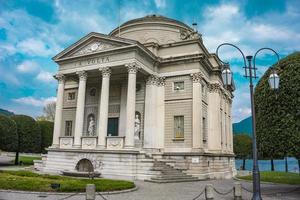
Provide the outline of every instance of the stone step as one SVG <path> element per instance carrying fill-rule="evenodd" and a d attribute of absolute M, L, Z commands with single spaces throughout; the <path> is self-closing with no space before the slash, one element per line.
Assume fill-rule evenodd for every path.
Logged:
<path fill-rule="evenodd" d="M 189 178 L 185 179 L 172 179 L 158 180 L 148 179 L 150 180 L 145 180 L 146 182 L 161 183 L 169 183 L 184 182 L 191 182 L 200 181 L 199 179 L 195 178 Z"/>
<path fill-rule="evenodd" d="M 173 179 L 171 180 L 176 179 L 190 179 L 190 178 L 194 179 L 194 177 L 190 176 L 163 176 L 165 175 L 162 176 L 152 177 L 153 180 L 169 180 Z"/>

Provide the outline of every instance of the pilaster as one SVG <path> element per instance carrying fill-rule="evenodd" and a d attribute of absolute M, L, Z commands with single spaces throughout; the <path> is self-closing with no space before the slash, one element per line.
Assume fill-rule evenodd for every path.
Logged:
<path fill-rule="evenodd" d="M 194 151 L 196 151 L 203 147 L 203 139 L 202 126 L 203 128 L 202 119 L 202 90 L 201 83 L 203 78 L 203 74 L 201 72 L 197 73 L 191 74 L 191 76 L 193 83 L 193 105 L 192 116 L 193 114 L 192 121 L 192 147 Z"/>

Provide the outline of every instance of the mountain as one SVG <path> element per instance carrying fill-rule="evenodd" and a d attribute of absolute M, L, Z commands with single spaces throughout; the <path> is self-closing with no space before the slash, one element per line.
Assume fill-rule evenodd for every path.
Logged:
<path fill-rule="evenodd" d="M 247 118 L 246 118 L 243 120 L 237 123 L 233 123 L 233 134 L 238 134 L 245 133 L 251 137 L 252 137 L 252 118 L 251 116 Z"/>
<path fill-rule="evenodd" d="M 0 114 L 7 116 L 11 116 L 15 114 L 14 113 L 7 110 L 1 109 L 0 107 Z"/>

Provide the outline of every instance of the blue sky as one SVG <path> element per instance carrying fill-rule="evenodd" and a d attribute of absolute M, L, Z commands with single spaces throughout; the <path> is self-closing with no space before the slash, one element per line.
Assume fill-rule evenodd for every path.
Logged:
<path fill-rule="evenodd" d="M 271 47 L 279 53 L 281 58 L 300 49 L 300 0 L 266 0 L 262 1 L 258 0 L 223 1 L 215 0 L 103 0 L 52 0 L 26 0 L 18 1 L 0 0 L 0 107 L 18 113 L 26 114 L 35 117 L 42 114 L 43 104 L 55 100 L 57 83 L 51 76 L 57 71 L 57 65 L 50 59 L 55 55 L 68 46 L 90 32 L 108 33 L 119 24 L 118 10 L 120 6 L 121 22 L 151 14 L 158 14 L 179 20 L 191 25 L 194 21 L 198 23 L 198 30 L 203 36 L 204 43 L 210 52 L 215 52 L 217 46 L 224 42 L 230 42 L 238 45 L 247 55 L 252 54 L 261 47 Z M 233 68 L 236 85 L 235 97 L 233 103 L 233 121 L 238 121 L 250 115 L 250 107 L 248 81 L 243 77 L 242 64 L 240 55 L 232 49 L 225 48 L 221 50 L 222 58 L 229 60 Z M 274 56 L 270 54 L 261 54 L 257 61 L 260 75 L 272 64 L 276 61 Z"/>

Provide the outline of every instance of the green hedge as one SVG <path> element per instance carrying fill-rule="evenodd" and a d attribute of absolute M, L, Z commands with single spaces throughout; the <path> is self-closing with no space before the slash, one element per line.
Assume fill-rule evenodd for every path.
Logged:
<path fill-rule="evenodd" d="M 18 140 L 19 146 L 18 151 L 21 152 L 36 153 L 40 153 L 41 151 L 41 130 L 37 122 L 31 117 L 24 115 L 15 115 L 11 117 L 15 122 L 17 126 L 17 131 L 19 138 L 19 142 Z"/>
<path fill-rule="evenodd" d="M 11 119 L 10 118 L 0 114 L 0 149 L 6 151 L 17 151 L 18 147 L 18 140 L 17 127 L 15 122 Z"/>
<path fill-rule="evenodd" d="M 47 148 L 52 145 L 53 133 L 54 123 L 49 121 L 37 121 L 38 125 L 39 124 L 41 131 L 41 147 L 42 153 L 46 153 L 45 147 L 46 148 Z"/>

